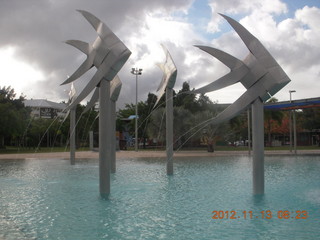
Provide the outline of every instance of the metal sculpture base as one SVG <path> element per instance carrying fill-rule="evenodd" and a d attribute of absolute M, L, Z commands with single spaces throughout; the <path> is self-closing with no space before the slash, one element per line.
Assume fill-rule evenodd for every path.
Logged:
<path fill-rule="evenodd" d="M 75 134 L 76 128 L 75 130 L 76 116 L 76 108 L 72 108 L 70 111 L 70 161 L 71 165 L 75 165 L 75 152 L 76 148 L 75 139 Z"/>
<path fill-rule="evenodd" d="M 253 151 L 252 157 L 253 155 L 253 194 L 257 195 L 264 194 L 264 109 L 263 102 L 258 98 L 253 102 L 252 107 L 252 127 Z"/>
<path fill-rule="evenodd" d="M 116 171 L 116 104 L 114 101 L 110 101 L 111 105 L 111 112 L 110 110 L 111 118 L 111 123 L 110 121 L 111 128 L 111 132 L 109 133 L 111 137 L 111 151 L 110 155 L 111 165 L 111 173 L 115 173 Z"/>
<path fill-rule="evenodd" d="M 110 92 L 110 82 L 105 80 L 100 81 L 99 98 L 100 107 L 99 124 L 99 167 L 100 189 L 100 195 L 103 199 L 107 199 L 110 193 L 110 168 L 111 164 L 110 160 L 111 148 L 111 138 L 110 134 L 111 130 L 111 116 L 110 111 L 111 107 Z"/>
<path fill-rule="evenodd" d="M 167 87 L 166 92 L 166 144 L 167 164 L 167 175 L 173 175 L 173 89 Z"/>
<path fill-rule="evenodd" d="M 94 149 L 94 145 L 93 141 L 94 141 L 93 131 L 89 131 L 89 147 L 92 152 Z"/>

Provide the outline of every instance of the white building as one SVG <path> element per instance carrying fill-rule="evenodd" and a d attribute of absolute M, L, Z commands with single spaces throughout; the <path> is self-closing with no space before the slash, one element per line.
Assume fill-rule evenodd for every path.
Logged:
<path fill-rule="evenodd" d="M 43 118 L 52 119 L 56 117 L 57 116 L 63 119 L 66 115 L 66 113 L 62 111 L 68 106 L 64 103 L 58 103 L 46 100 L 47 99 L 32 99 L 30 100 L 24 100 L 23 102 L 25 106 L 26 107 L 30 107 L 32 111 L 30 116 L 37 118 Z"/>

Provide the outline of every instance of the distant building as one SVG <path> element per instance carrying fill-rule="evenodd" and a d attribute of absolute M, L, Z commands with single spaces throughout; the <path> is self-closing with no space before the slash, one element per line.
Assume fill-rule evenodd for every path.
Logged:
<path fill-rule="evenodd" d="M 31 112 L 31 116 L 35 118 L 41 118 L 52 119 L 58 116 L 58 117 L 63 118 L 65 117 L 66 113 L 63 112 L 67 105 L 64 103 L 58 103 L 50 101 L 43 99 L 33 99 L 29 100 L 24 100 L 23 102 L 26 107 L 30 107 L 32 111 Z"/>

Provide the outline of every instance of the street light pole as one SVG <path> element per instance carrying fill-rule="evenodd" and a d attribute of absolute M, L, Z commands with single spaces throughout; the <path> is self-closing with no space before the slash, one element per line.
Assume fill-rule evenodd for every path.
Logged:
<path fill-rule="evenodd" d="M 143 69 L 139 68 L 141 69 L 136 68 L 132 68 L 131 73 L 135 75 L 136 77 L 136 97 L 135 114 L 135 151 L 138 151 L 138 75 L 141 75 Z"/>
<path fill-rule="evenodd" d="M 292 134 L 292 110 L 290 110 L 289 115 L 289 125 L 290 141 L 290 152 L 292 152 L 292 139 L 293 141 Z M 289 90 L 290 100 L 290 105 L 292 102 L 292 98 L 291 94 L 297 91 L 293 90 Z M 296 148 L 296 144 L 295 145 L 295 150 Z M 296 140 L 294 140 L 295 142 L 296 143 Z M 295 136 L 294 136 L 295 138 L 297 137 Z M 294 116 L 295 118 L 295 115 Z M 294 127 L 295 129 L 295 126 Z"/>

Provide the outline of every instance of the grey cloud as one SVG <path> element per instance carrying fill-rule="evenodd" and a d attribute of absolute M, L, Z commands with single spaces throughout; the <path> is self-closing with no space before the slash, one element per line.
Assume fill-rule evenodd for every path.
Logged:
<path fill-rule="evenodd" d="M 66 95 L 59 86 L 62 81 L 76 69 L 84 58 L 82 53 L 63 43 L 67 39 L 77 39 L 90 42 L 96 38 L 96 34 L 92 28 L 80 14 L 75 11 L 77 9 L 84 9 L 93 13 L 108 25 L 124 42 L 144 24 L 144 13 L 152 13 L 157 11 L 170 13 L 169 12 L 179 9 L 181 10 L 188 7 L 192 1 L 174 0 L 157 1 L 151 0 L 102 1 L 98 0 L 86 1 L 67 0 L 69 1 L 57 0 L 53 1 L 47 0 L 30 0 L 26 1 L 14 0 L 3 0 L 0 4 L 0 27 L 1 31 L 0 40 L 0 47 L 13 46 L 16 48 L 16 57 L 33 65 L 40 69 L 47 77 L 46 82 L 41 82 L 32 88 L 37 89 L 39 94 L 46 92 L 46 96 L 64 99 Z M 145 49 L 144 45 L 138 50 L 140 55 Z M 132 68 L 128 65 L 129 69 L 124 69 L 125 72 Z M 126 73 L 122 75 L 128 77 Z M 132 82 L 127 82 L 131 86 Z"/>
<path fill-rule="evenodd" d="M 119 74 L 123 85 L 119 100 L 118 106 L 122 106 L 126 103 L 135 102 L 135 77 L 129 72 L 144 54 L 150 54 L 150 49 L 146 42 L 139 41 L 144 29 L 147 25 L 146 20 L 146 15 L 160 15 L 167 16 L 175 11 L 187 11 L 194 0 L 110 0 L 106 1 L 98 0 L 87 1 L 83 0 L 30 0 L 26 1 L 18 0 L 0 0 L 0 47 L 13 46 L 17 48 L 16 57 L 24 60 L 40 69 L 46 76 L 46 80 L 30 87 L 35 95 L 26 97 L 46 97 L 52 100 L 66 100 L 69 96 L 63 91 L 66 87 L 59 86 L 65 79 L 75 71 L 85 58 L 84 54 L 62 42 L 73 39 L 91 42 L 96 38 L 96 33 L 89 24 L 75 9 L 83 9 L 91 12 L 107 24 L 123 41 L 136 56 L 129 59 Z M 174 42 L 169 40 L 164 43 L 170 52 L 178 68 L 178 75 L 175 89 L 180 89 L 183 81 L 189 81 L 192 87 L 198 87 L 216 79 L 224 73 L 225 68 L 192 45 L 199 44 L 210 45 L 221 49 L 241 59 L 246 55 L 248 50 L 234 32 L 227 32 L 212 40 L 197 36 L 192 30 L 191 24 L 182 43 Z M 320 29 L 315 29 L 316 24 L 314 19 L 308 13 L 312 12 L 312 16 L 317 16 L 317 9 L 305 9 L 299 13 L 298 18 L 290 25 L 284 27 L 283 34 L 278 43 L 273 43 L 267 46 L 276 59 L 294 74 L 298 71 L 307 71 L 309 67 L 316 67 L 320 54 L 318 49 L 306 41 L 297 43 L 296 37 L 290 38 L 297 28 L 308 26 L 312 34 Z M 161 79 L 162 73 L 155 65 L 153 69 L 145 69 L 139 80 L 139 100 L 145 100 L 148 92 L 154 93 Z M 208 1 L 215 5 L 217 10 L 225 10 L 230 5 L 230 1 Z M 251 11 L 249 0 L 241 3 L 243 7 L 242 13 L 247 13 Z M 90 74 L 83 76 L 76 85 L 77 89 L 81 89 L 82 83 L 90 79 Z M 281 1 L 273 0 L 280 8 L 281 12 L 285 12 L 285 7 Z M 228 12 L 235 8 L 240 1 L 236 0 Z M 212 19 L 220 18 L 215 11 Z M 131 43 L 132 36 L 137 38 L 137 42 Z M 280 14 L 276 11 L 269 10 L 274 14 Z M 279 23 L 277 31 L 281 32 Z"/>

